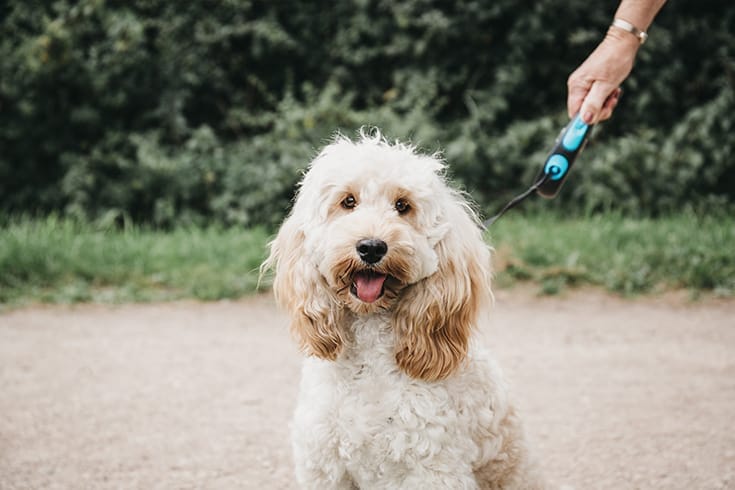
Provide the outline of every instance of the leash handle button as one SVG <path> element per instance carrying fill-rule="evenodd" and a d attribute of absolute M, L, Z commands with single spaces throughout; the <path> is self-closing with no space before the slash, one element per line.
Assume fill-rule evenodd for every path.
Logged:
<path fill-rule="evenodd" d="M 577 150 L 583 142 L 589 127 L 582 119 L 580 115 L 577 115 L 564 135 L 562 141 L 563 148 L 568 151 L 573 152 Z"/>
<path fill-rule="evenodd" d="M 555 154 L 549 157 L 544 167 L 544 172 L 549 175 L 549 178 L 554 181 L 562 179 L 569 169 L 569 161 L 563 155 Z"/>

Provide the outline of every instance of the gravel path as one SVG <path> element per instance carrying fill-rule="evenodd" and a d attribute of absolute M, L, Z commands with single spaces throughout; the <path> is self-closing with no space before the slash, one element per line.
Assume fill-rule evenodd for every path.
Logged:
<path fill-rule="evenodd" d="M 158 489 L 294 489 L 287 426 L 295 400 L 300 358 L 286 331 L 286 320 L 267 295 L 238 302 L 29 308 L 0 315 L 0 489 Z M 569 489 L 735 489 L 735 301 L 708 301 L 692 304 L 674 297 L 628 301 L 593 292 L 576 293 L 560 298 L 538 298 L 524 291 L 500 291 L 493 321 L 484 335 L 510 379 L 530 436 L 551 482 Z"/>

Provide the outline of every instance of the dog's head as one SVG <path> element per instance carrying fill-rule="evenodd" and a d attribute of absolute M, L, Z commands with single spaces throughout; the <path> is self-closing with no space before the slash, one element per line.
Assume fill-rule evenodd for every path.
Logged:
<path fill-rule="evenodd" d="M 293 330 L 306 352 L 327 359 L 335 359 L 345 341 L 344 324 L 351 315 L 390 314 L 397 337 L 396 359 L 400 368 L 413 377 L 429 380 L 444 378 L 456 369 L 466 355 L 470 334 L 478 313 L 490 300 L 490 251 L 483 241 L 475 215 L 461 194 L 447 186 L 442 174 L 444 166 L 439 157 L 418 154 L 412 147 L 398 143 L 390 145 L 378 135 L 363 135 L 356 143 L 340 136 L 315 158 L 301 183 L 293 209 L 271 245 L 271 254 L 263 266 L 275 268 L 274 291 L 277 299 L 291 314 Z"/>

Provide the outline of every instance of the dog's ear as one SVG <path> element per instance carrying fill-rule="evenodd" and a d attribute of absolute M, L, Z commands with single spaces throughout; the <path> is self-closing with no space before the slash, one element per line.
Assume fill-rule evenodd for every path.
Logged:
<path fill-rule="evenodd" d="M 466 358 L 470 337 L 480 311 L 492 301 L 490 259 L 490 249 L 484 242 L 473 213 L 459 196 L 454 196 L 447 217 L 450 230 L 434 248 L 439 258 L 438 271 L 404 290 L 392 317 L 397 334 L 396 359 L 400 368 L 412 377 L 429 381 L 433 381 L 445 378 L 454 372 Z"/>
<path fill-rule="evenodd" d="M 334 360 L 338 355 L 344 342 L 342 324 L 343 309 L 319 273 L 316 265 L 310 262 L 310 258 L 304 249 L 305 238 L 295 217 L 291 216 L 282 225 L 277 236 L 270 244 L 270 254 L 261 267 L 261 272 L 271 269 L 275 271 L 273 286 L 274 294 L 279 304 L 289 312 L 291 321 L 290 326 L 292 332 L 305 352 L 323 359 Z"/>

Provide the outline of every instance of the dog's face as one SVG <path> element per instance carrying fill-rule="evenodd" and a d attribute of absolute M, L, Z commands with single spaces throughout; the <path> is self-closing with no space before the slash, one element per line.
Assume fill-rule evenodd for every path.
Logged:
<path fill-rule="evenodd" d="M 365 314 L 392 308 L 406 287 L 434 274 L 438 268 L 437 244 L 451 228 L 444 221 L 440 198 L 444 186 L 436 172 L 441 169 L 436 160 L 416 155 L 407 149 L 374 144 L 343 142 L 328 146 L 313 163 L 303 183 L 295 215 L 306 207 L 303 230 L 304 250 L 341 304 L 356 314 Z"/>
<path fill-rule="evenodd" d="M 470 332 L 479 308 L 489 297 L 489 251 L 483 242 L 474 215 L 459 194 L 447 187 L 441 173 L 444 165 L 437 157 L 417 154 L 412 148 L 400 144 L 390 145 L 378 137 L 364 137 L 356 143 L 341 137 L 323 150 L 312 163 L 301 184 L 294 207 L 271 246 L 271 255 L 265 265 L 277 269 L 273 287 L 277 297 L 292 313 L 292 328 L 308 353 L 328 359 L 336 358 L 344 341 L 345 316 L 349 314 L 363 315 L 391 311 L 395 330 L 400 334 L 395 356 L 399 364 L 408 374 L 425 379 L 436 379 L 448 375 L 464 357 Z"/>

